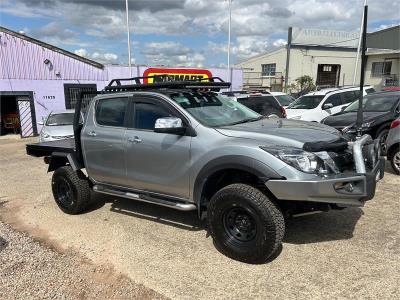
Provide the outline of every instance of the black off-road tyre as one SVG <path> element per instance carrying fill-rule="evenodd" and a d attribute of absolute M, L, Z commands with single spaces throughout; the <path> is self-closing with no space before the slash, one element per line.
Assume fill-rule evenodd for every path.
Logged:
<path fill-rule="evenodd" d="M 280 249 L 285 231 L 285 223 L 283 215 L 277 206 L 263 193 L 254 187 L 244 184 L 231 184 L 221 189 L 211 198 L 207 212 L 207 219 L 209 231 L 218 250 L 227 256 L 236 260 L 248 263 L 264 263 Z"/>
<path fill-rule="evenodd" d="M 64 213 L 71 214 L 76 214 L 80 213 L 85 210 L 90 203 L 90 190 L 89 181 L 81 171 L 75 171 L 69 166 L 65 166 L 57 169 L 54 173 L 52 179 L 52 189 L 54 198 L 56 202 L 59 207 Z"/>

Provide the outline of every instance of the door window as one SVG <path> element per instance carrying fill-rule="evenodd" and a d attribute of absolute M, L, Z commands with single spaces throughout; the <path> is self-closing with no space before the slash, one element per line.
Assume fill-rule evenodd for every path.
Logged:
<path fill-rule="evenodd" d="M 154 126 L 157 119 L 167 117 L 173 116 L 167 109 L 162 106 L 158 104 L 146 102 L 135 102 L 134 124 L 134 128 L 148 130 L 154 130 Z"/>
<path fill-rule="evenodd" d="M 358 99 L 359 97 L 359 91 L 347 91 L 349 92 L 345 92 L 341 95 L 343 95 L 344 103 L 351 103 Z"/>
<path fill-rule="evenodd" d="M 333 106 L 333 107 L 337 106 L 342 105 L 342 102 L 340 94 L 336 94 L 329 96 L 329 97 L 325 102 L 325 104 L 331 103 Z"/>
<path fill-rule="evenodd" d="M 124 122 L 128 104 L 128 98 L 113 98 L 109 99 L 100 99 L 96 106 L 96 122 L 100 125 L 118 127 L 124 127 Z"/>

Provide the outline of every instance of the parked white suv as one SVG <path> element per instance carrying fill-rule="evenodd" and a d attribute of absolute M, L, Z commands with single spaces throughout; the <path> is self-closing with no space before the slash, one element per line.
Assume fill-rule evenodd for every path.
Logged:
<path fill-rule="evenodd" d="M 287 114 L 287 118 L 306 121 L 319 122 L 327 116 L 340 112 L 341 110 L 352 102 L 358 99 L 359 95 L 359 87 L 345 87 L 343 88 L 330 88 L 312 92 L 302 96 L 288 106 L 286 110 Z M 365 86 L 363 94 L 364 96 L 375 91 L 371 86 Z"/>

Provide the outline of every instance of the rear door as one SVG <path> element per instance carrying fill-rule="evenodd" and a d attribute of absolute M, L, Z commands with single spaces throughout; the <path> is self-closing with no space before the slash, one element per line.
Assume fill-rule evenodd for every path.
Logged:
<path fill-rule="evenodd" d="M 119 185 L 124 178 L 126 173 L 125 163 L 125 137 L 128 107 L 129 105 L 129 97 L 116 97 L 102 98 L 97 100 L 92 110 L 86 119 L 86 122 L 81 134 L 81 140 L 83 148 L 86 169 L 90 177 L 97 182 L 113 184 Z"/>
<path fill-rule="evenodd" d="M 190 143 L 191 143 L 191 137 L 172 134 L 158 133 L 154 132 L 154 127 L 156 119 L 166 117 L 179 117 L 185 122 L 184 117 L 175 109 L 164 100 L 155 96 L 139 95 L 134 95 L 131 110 L 129 124 L 126 134 L 126 160 L 127 174 L 125 185 L 136 189 L 153 192 L 186 199 L 189 198 Z"/>

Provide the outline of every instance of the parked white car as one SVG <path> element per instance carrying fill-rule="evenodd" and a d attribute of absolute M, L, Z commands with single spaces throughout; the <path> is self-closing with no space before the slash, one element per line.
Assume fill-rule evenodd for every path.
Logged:
<path fill-rule="evenodd" d="M 279 102 L 285 109 L 293 102 L 295 101 L 295 98 L 285 93 L 281 92 L 272 92 L 269 94 L 272 94 Z"/>
<path fill-rule="evenodd" d="M 345 87 L 343 88 L 329 88 L 309 93 L 298 98 L 298 99 L 288 106 L 286 110 L 287 114 L 287 118 L 292 119 L 319 122 L 327 116 L 337 113 L 354 101 L 358 99 L 359 95 L 359 87 Z M 371 86 L 365 86 L 363 94 L 364 96 L 375 91 Z"/>
<path fill-rule="evenodd" d="M 74 110 L 64 110 L 66 111 L 52 112 L 45 118 L 44 122 L 39 122 L 39 125 L 43 125 L 40 134 L 39 138 L 39 142 L 45 142 L 63 139 L 72 138 L 74 137 L 73 128 Z"/>

